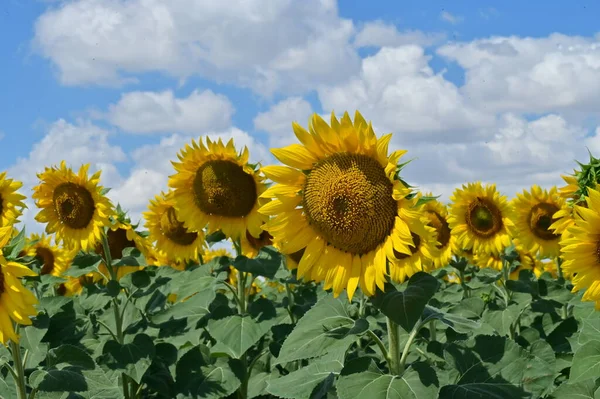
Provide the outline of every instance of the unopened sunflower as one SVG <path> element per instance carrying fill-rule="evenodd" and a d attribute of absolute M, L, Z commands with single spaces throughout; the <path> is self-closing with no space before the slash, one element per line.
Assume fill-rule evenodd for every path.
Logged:
<path fill-rule="evenodd" d="M 52 243 L 51 237 L 44 234 L 32 234 L 27 241 L 26 247 L 24 250 L 25 254 L 36 258 L 40 261 L 41 265 L 40 275 L 46 275 L 48 274 L 59 277 L 68 269 L 76 253 L 74 251 Z"/>
<path fill-rule="evenodd" d="M 237 240 L 248 232 L 252 236 L 258 238 L 262 231 L 263 218 L 258 212 L 259 205 L 258 198 L 266 187 L 258 170 L 248 164 L 249 153 L 246 147 L 238 155 L 232 139 L 226 145 L 219 139 L 216 143 L 206 137 L 206 145 L 201 141 L 197 142 L 194 140 L 178 154 L 179 162 L 173 163 L 176 172 L 169 180 L 169 185 L 173 190 L 173 198 L 180 217 L 187 227 L 196 231 L 200 231 L 207 227 L 209 232 L 220 230 L 228 237 Z"/>
<path fill-rule="evenodd" d="M 168 259 L 181 260 L 197 260 L 199 251 L 202 251 L 204 243 L 204 234 L 200 231 L 196 231 L 186 228 L 180 219 L 178 213 L 175 208 L 175 203 L 172 192 L 167 193 L 162 193 L 153 200 L 150 201 L 149 210 L 143 214 L 146 220 L 145 225 L 149 232 L 149 241 L 155 243 L 156 248 L 159 252 L 163 252 Z"/>
<path fill-rule="evenodd" d="M 34 276 L 37 274 L 25 266 L 19 263 L 7 261 L 4 257 L 0 256 L 0 342 L 5 345 L 10 340 L 17 343 L 19 339 L 14 329 L 13 322 L 22 325 L 32 325 L 30 317 L 38 314 L 35 306 L 38 302 L 36 298 L 31 291 L 24 287 L 19 278 L 27 276 Z"/>
<path fill-rule="evenodd" d="M 431 250 L 431 258 L 435 268 L 445 267 L 449 262 L 452 256 L 455 238 L 455 237 L 451 235 L 451 231 L 447 219 L 448 214 L 446 206 L 437 200 L 431 200 L 424 203 L 422 210 L 428 221 L 428 225 L 435 228 L 437 244 Z M 426 194 L 426 196 L 431 196 L 431 194 Z"/>
<path fill-rule="evenodd" d="M 99 184 L 101 172 L 97 172 L 89 178 L 88 173 L 89 165 L 82 165 L 78 173 L 67 167 L 64 160 L 59 167 L 46 168 L 44 172 L 37 175 L 42 182 L 34 188 L 33 198 L 41 211 L 34 217 L 38 222 L 46 223 L 46 233 L 56 233 L 56 239 L 68 247 L 76 249 L 91 250 L 101 239 L 104 227 L 110 224 L 109 218 L 114 211 L 112 203 L 103 195 L 103 189 Z"/>
<path fill-rule="evenodd" d="M 550 191 L 542 190 L 539 186 L 533 185 L 530 191 L 524 190 L 523 193 L 518 193 L 516 198 L 512 202 L 512 206 L 514 210 L 514 227 L 513 236 L 519 237 L 521 244 L 525 250 L 535 254 L 538 253 L 543 257 L 553 257 L 558 256 L 560 248 L 559 241 L 561 236 L 555 233 L 550 227 L 557 220 L 554 215 L 556 215 L 566 203 L 558 195 L 555 187 L 551 188 Z"/>
<path fill-rule="evenodd" d="M 324 289 L 332 289 L 336 297 L 346 288 L 350 299 L 359 285 L 366 295 L 375 295 L 376 286 L 383 290 L 386 279 L 388 258 L 395 253 L 411 255 L 409 245 L 414 245 L 407 221 L 419 221 L 421 214 L 412 209 L 403 207 L 406 202 L 402 201 L 410 192 L 397 177 L 399 159 L 407 151 L 396 151 L 388 156 L 389 134 L 378 139 L 371 126 L 357 111 L 353 122 L 347 112 L 339 121 L 332 113 L 330 126 L 316 113 L 311 118 L 308 131 L 293 122 L 293 131 L 301 143 L 272 150 L 273 155 L 286 166 L 270 166 L 262 168 L 265 175 L 277 184 L 266 190 L 262 197 L 274 199 L 259 210 L 265 215 L 274 216 L 264 227 L 273 237 L 274 244 L 285 254 L 293 254 L 304 249 L 298 268 L 298 278 L 324 282 Z"/>
<path fill-rule="evenodd" d="M 593 189 L 588 189 L 585 199 L 587 207 L 574 206 L 575 225 L 569 228 L 569 236 L 561 240 L 563 262 L 562 267 L 563 271 L 572 276 L 573 292 L 586 288 L 582 301 L 596 301 L 596 308 L 600 310 L 600 191 Z"/>
<path fill-rule="evenodd" d="M 465 249 L 473 249 L 474 252 L 499 253 L 506 247 L 510 245 L 509 229 L 513 227 L 512 216 L 512 210 L 506 198 L 498 193 L 494 184 L 483 186 L 480 182 L 464 184 L 461 189 L 456 189 L 451 199 L 452 203 L 448 220 L 452 233 L 456 238 L 458 247 Z"/>

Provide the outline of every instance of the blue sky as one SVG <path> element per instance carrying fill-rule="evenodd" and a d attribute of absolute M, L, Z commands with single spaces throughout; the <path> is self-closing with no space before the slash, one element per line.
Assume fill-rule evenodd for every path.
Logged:
<path fill-rule="evenodd" d="M 486 2 L 411 1 L 311 0 L 312 5 L 303 8 L 292 2 L 248 2 L 248 9 L 222 21 L 229 31 L 220 32 L 219 18 L 223 10 L 192 0 L 171 3 L 116 0 L 30 1 L 7 0 L 0 5 L 0 51 L 2 58 L 0 109 L 0 169 L 12 171 L 19 180 L 43 167 L 33 149 L 54 153 L 46 159 L 66 158 L 76 164 L 87 150 L 61 142 L 60 120 L 83 131 L 98 128 L 82 146 L 92 150 L 101 142 L 125 155 L 93 158 L 97 166 L 114 165 L 111 183 L 121 187 L 120 195 L 133 188 L 134 171 L 168 173 L 132 155 L 139 148 L 161 148 L 161 140 L 171 139 L 181 143 L 206 133 L 244 136 L 265 153 L 269 146 L 294 142 L 284 134 L 294 119 L 306 125 L 308 111 L 325 113 L 367 108 L 364 115 L 383 130 L 395 132 L 398 145 L 405 145 L 421 161 L 410 174 L 422 187 L 447 195 L 456 185 L 470 179 L 495 181 L 510 194 L 531 184 L 560 185 L 559 174 L 571 170 L 573 158 L 585 153 L 585 147 L 600 149 L 596 139 L 598 93 L 581 78 L 599 77 L 600 54 L 596 49 L 597 18 L 600 8 L 598 2 L 522 1 Z M 118 101 L 132 92 L 135 104 L 147 105 L 139 94 L 171 92 L 179 107 L 192 95 L 209 90 L 211 100 L 220 99 L 213 115 L 229 103 L 233 114 L 220 119 L 208 114 L 195 129 L 193 109 L 159 131 L 140 120 Z M 547 158 L 558 148 L 566 158 L 549 169 Z M 217 22 L 204 29 L 200 21 L 204 6 Z M 256 23 L 249 15 L 267 10 L 277 17 Z M 125 124 L 108 115 L 112 108 L 131 118 Z M 259 40 L 234 46 L 246 34 Z M 174 57 L 173 63 L 155 55 L 160 50 Z M 147 15 L 161 15 L 155 21 Z"/>

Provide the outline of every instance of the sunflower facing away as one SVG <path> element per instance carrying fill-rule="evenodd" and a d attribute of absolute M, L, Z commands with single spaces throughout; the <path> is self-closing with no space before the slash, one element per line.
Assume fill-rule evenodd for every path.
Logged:
<path fill-rule="evenodd" d="M 509 229 L 513 227 L 511 208 L 506 198 L 498 193 L 494 184 L 483 186 L 480 182 L 464 184 L 461 189 L 456 189 L 451 198 L 452 203 L 448 220 L 452 233 L 456 238 L 458 246 L 464 249 L 473 249 L 474 252 L 499 253 L 506 247 L 510 245 Z"/>
<path fill-rule="evenodd" d="M 551 188 L 550 191 L 542 190 L 539 186 L 533 185 L 530 191 L 524 190 L 523 193 L 517 193 L 517 197 L 512 202 L 512 207 L 514 211 L 514 228 L 513 236 L 518 237 L 524 249 L 534 254 L 538 253 L 543 257 L 553 257 L 558 256 L 560 248 L 559 241 L 561 236 L 555 233 L 550 227 L 556 220 L 553 216 L 566 204 L 558 195 L 555 187 Z"/>
<path fill-rule="evenodd" d="M 113 212 L 113 205 L 102 193 L 103 189 L 99 184 L 101 172 L 97 172 L 90 177 L 88 175 L 89 164 L 82 166 L 77 174 L 62 161 L 60 167 L 46 168 L 44 172 L 37 175 L 41 183 L 34 188 L 33 198 L 41 211 L 34 217 L 38 222 L 46 223 L 46 233 L 56 233 L 56 239 L 62 242 L 68 247 L 76 249 L 91 250 L 101 238 L 104 226 L 110 225 L 109 218 Z"/>
<path fill-rule="evenodd" d="M 48 274 L 59 277 L 69 268 L 76 253 L 61 246 L 52 243 L 51 239 L 52 238 L 44 234 L 31 234 L 25 249 L 26 255 L 36 257 L 40 262 L 41 266 L 40 275 L 44 275 Z"/>
<path fill-rule="evenodd" d="M 428 220 L 427 224 L 436 229 L 436 239 L 438 243 L 431 250 L 431 258 L 435 268 L 445 267 L 449 262 L 452 256 L 455 238 L 452 234 L 447 220 L 448 214 L 446 206 L 437 200 L 429 200 L 423 206 L 423 211 Z M 424 195 L 431 197 L 431 193 Z"/>
<path fill-rule="evenodd" d="M 34 306 L 38 302 L 34 294 L 24 287 L 20 280 L 21 277 L 28 276 L 34 276 L 37 274 L 25 266 L 15 262 L 7 261 L 4 257 L 0 256 L 0 343 L 6 345 L 9 339 L 17 343 L 19 338 L 16 333 L 13 326 L 13 322 L 23 325 L 32 325 L 30 317 L 37 315 L 37 311 Z"/>
<path fill-rule="evenodd" d="M 396 176 L 399 158 L 407 151 L 395 151 L 388 157 L 388 145 L 392 134 L 377 138 L 370 124 L 357 111 L 353 122 L 346 112 L 339 122 L 332 112 L 330 126 L 317 113 L 312 116 L 308 131 L 293 122 L 294 133 L 301 143 L 272 150 L 273 155 L 286 166 L 269 166 L 262 169 L 264 174 L 276 184 L 263 193 L 263 197 L 275 199 L 261 208 L 261 213 L 272 217 L 264 228 L 273 236 L 274 244 L 285 254 L 293 254 L 305 249 L 298 265 L 298 278 L 323 282 L 326 290 L 332 288 L 336 297 L 346 288 L 350 299 L 359 285 L 366 295 L 374 295 L 377 286 L 383 291 L 388 261 L 395 253 L 411 255 L 410 245 L 414 245 L 408 222 L 420 221 L 421 213 L 403 206 L 407 203 L 403 200 L 410 192 Z"/>
<path fill-rule="evenodd" d="M 201 141 L 197 142 L 193 140 L 191 146 L 187 144 L 178 156 L 180 162 L 173 162 L 176 172 L 169 180 L 169 185 L 173 190 L 173 197 L 178 212 L 186 227 L 196 231 L 202 231 L 207 225 L 209 233 L 220 230 L 229 238 L 238 239 L 249 232 L 251 236 L 258 238 L 262 231 L 263 218 L 258 212 L 259 205 L 258 198 L 266 188 L 258 171 L 248 164 L 249 153 L 247 147 L 238 155 L 232 139 L 225 144 L 219 139 L 216 143 L 206 137 L 206 145 Z"/>
<path fill-rule="evenodd" d="M 596 308 L 600 310 L 600 191 L 593 189 L 588 189 L 588 195 L 585 199 L 587 207 L 575 206 L 574 210 L 575 224 L 569 228 L 569 236 L 561 240 L 563 262 L 562 267 L 565 273 L 572 275 L 573 292 L 586 289 L 582 301 L 596 301 Z"/>
<path fill-rule="evenodd" d="M 175 203 L 172 192 L 167 193 L 162 193 L 153 200 L 150 201 L 149 210 L 143 214 L 146 220 L 145 225 L 149 232 L 149 241 L 155 243 L 156 250 L 164 253 L 167 259 L 180 260 L 197 260 L 199 251 L 202 251 L 204 243 L 204 234 L 200 231 L 196 231 L 186 228 L 179 218 L 178 213 L 175 208 Z"/>
<path fill-rule="evenodd" d="M 22 214 L 22 209 L 26 207 L 24 201 L 26 197 L 16 192 L 22 187 L 22 183 L 6 177 L 6 172 L 2 172 L 0 175 L 0 227 L 12 226 Z"/>

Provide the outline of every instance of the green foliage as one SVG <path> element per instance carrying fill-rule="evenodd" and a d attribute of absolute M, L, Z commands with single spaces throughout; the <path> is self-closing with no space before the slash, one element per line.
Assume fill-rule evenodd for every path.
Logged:
<path fill-rule="evenodd" d="M 503 281 L 500 271 L 475 269 L 466 262 L 456 262 L 465 278 L 464 285 L 447 282 L 447 274 L 458 271 L 451 266 L 432 273 L 417 273 L 402 284 L 387 283 L 385 290 L 368 299 L 359 291 L 350 302 L 345 293 L 336 298 L 317 284 L 299 281 L 285 268 L 284 257 L 272 247 L 265 247 L 255 259 L 218 257 L 203 265 L 189 264 L 183 272 L 167 267 L 147 267 L 106 284 L 88 284 L 79 295 L 68 297 L 58 296 L 54 287 L 61 279 L 27 279 L 27 284 L 40 296 L 39 315 L 19 331 L 28 394 L 33 398 L 158 398 L 259 398 L 319 399 L 400 398 L 428 399 L 433 398 L 471 399 L 476 398 L 599 398 L 600 390 L 600 315 L 591 303 L 581 303 L 581 294 L 573 294 L 568 281 L 522 271 L 516 281 Z M 18 388 L 7 369 L 15 364 L 9 349 L 0 347 L 0 397 L 16 398 Z M 95 255 L 80 253 L 67 274 L 78 277 L 96 270 L 103 259 Z M 245 295 L 224 281 L 230 264 L 246 273 Z M 391 367 L 393 356 L 386 319 L 401 327 L 396 335 L 399 367 Z M 127 250 L 112 265 L 146 264 L 139 251 Z M 258 292 L 248 290 L 253 282 L 261 288 Z M 15 253 L 19 241 L 13 240 L 11 253 Z M 506 259 L 517 265 L 509 250 Z"/>

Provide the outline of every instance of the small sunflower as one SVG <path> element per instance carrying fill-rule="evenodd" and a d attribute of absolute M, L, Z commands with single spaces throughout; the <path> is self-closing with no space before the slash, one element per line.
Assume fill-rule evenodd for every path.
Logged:
<path fill-rule="evenodd" d="M 67 281 L 59 286 L 58 291 L 58 295 L 70 297 L 71 296 L 80 295 L 84 287 L 88 285 L 94 284 L 102 280 L 101 274 L 93 272 L 79 277 L 72 277 L 68 276 Z"/>
<path fill-rule="evenodd" d="M 512 207 L 514 211 L 514 229 L 513 236 L 518 237 L 525 250 L 534 253 L 539 253 L 543 257 L 553 257 L 558 256 L 560 248 L 559 243 L 560 235 L 555 233 L 550 227 L 557 220 L 553 217 L 561 210 L 565 203 L 558 195 L 555 187 L 551 188 L 550 191 L 542 190 L 539 186 L 533 185 L 530 191 L 524 190 L 523 193 L 518 193 L 516 198 L 512 202 Z"/>
<path fill-rule="evenodd" d="M 242 252 L 242 256 L 243 255 L 249 258 L 253 258 L 257 256 L 261 248 L 267 246 L 272 245 L 272 236 L 268 232 L 263 230 L 263 231 L 258 238 L 254 237 L 248 232 L 240 240 Z"/>
<path fill-rule="evenodd" d="M 395 281 L 402 282 L 419 271 L 426 271 L 430 270 L 434 263 L 432 254 L 439 243 L 437 240 L 437 232 L 436 228 L 425 224 L 431 219 L 424 215 L 422 219 L 409 224 L 413 244 L 409 246 L 411 254 L 400 253 L 392 249 L 392 253 L 387 255 L 390 260 L 389 267 L 390 278 Z"/>
<path fill-rule="evenodd" d="M 48 274 L 59 277 L 69 268 L 76 252 L 57 245 L 52 243 L 51 237 L 44 235 L 32 234 L 29 238 L 25 249 L 26 255 L 34 257 L 40 261 L 41 265 L 40 275 L 44 275 Z"/>
<path fill-rule="evenodd" d="M 501 271 L 503 267 L 503 261 L 499 254 L 493 253 L 482 252 L 478 252 L 474 254 L 473 259 L 475 265 L 480 268 L 490 268 L 496 270 Z"/>
<path fill-rule="evenodd" d="M 145 212 L 146 226 L 149 232 L 149 237 L 150 242 L 155 242 L 156 249 L 166 255 L 168 259 L 181 260 L 197 260 L 199 252 L 202 251 L 204 244 L 204 235 L 202 231 L 188 230 L 180 220 L 178 213 L 175 208 L 175 203 L 172 192 L 167 193 L 162 193 L 153 200 L 150 200 L 149 211 Z"/>
<path fill-rule="evenodd" d="M 479 182 L 467 184 L 456 190 L 451 198 L 452 203 L 448 220 L 452 234 L 456 236 L 457 245 L 465 249 L 472 249 L 476 252 L 499 253 L 506 247 L 510 245 L 509 229 L 514 227 L 511 208 L 506 198 L 498 193 L 494 184 L 484 186 Z"/>
<path fill-rule="evenodd" d="M 4 257 L 0 256 L 0 342 L 6 346 L 8 339 L 18 343 L 19 339 L 14 329 L 13 321 L 18 324 L 25 325 L 32 325 L 30 317 L 37 315 L 38 311 L 34 307 L 38 302 L 33 293 L 24 287 L 20 280 L 21 277 L 28 276 L 34 276 L 37 274 L 25 266 L 19 263 L 7 261 Z"/>
<path fill-rule="evenodd" d="M 18 220 L 22 213 L 22 209 L 26 207 L 24 201 L 26 197 L 16 192 L 22 187 L 22 183 L 6 177 L 6 172 L 2 172 L 0 175 L 0 227 L 5 227 L 14 225 Z"/>
<path fill-rule="evenodd" d="M 455 238 L 452 234 L 447 220 L 448 214 L 446 205 L 436 200 L 429 200 L 423 206 L 424 215 L 428 218 L 428 225 L 436 229 L 436 240 L 439 242 L 431 250 L 431 256 L 435 268 L 445 267 L 449 263 L 452 256 Z M 431 196 L 431 194 L 426 194 L 426 196 Z"/>
<path fill-rule="evenodd" d="M 63 242 L 65 246 L 86 251 L 92 249 L 101 238 L 104 226 L 110 225 L 109 218 L 114 211 L 111 203 L 103 194 L 103 188 L 99 186 L 100 170 L 88 178 L 89 164 L 81 166 L 78 175 L 68 168 L 64 160 L 59 167 L 46 168 L 44 172 L 37 174 L 42 183 L 34 188 L 33 198 L 41 211 L 34 217 L 38 222 L 46 223 L 46 233 L 56 233 L 56 240 Z"/>
<path fill-rule="evenodd" d="M 225 145 L 220 139 L 214 143 L 207 136 L 206 145 L 201 141 L 197 142 L 193 140 L 191 146 L 187 144 L 178 156 L 180 162 L 173 163 L 176 172 L 169 180 L 169 185 L 173 190 L 173 198 L 182 221 L 192 230 L 201 231 L 207 226 L 209 232 L 220 230 L 227 236 L 237 240 L 248 232 L 254 237 L 259 237 L 262 231 L 263 218 L 258 212 L 259 204 L 258 199 L 266 187 L 258 170 L 248 164 L 249 153 L 246 147 L 238 155 L 232 139 Z"/>
<path fill-rule="evenodd" d="M 587 190 L 588 195 L 585 199 L 587 207 L 575 206 L 574 210 L 575 218 L 575 225 L 569 228 L 569 237 L 561 240 L 563 262 L 562 271 L 572 276 L 573 292 L 586 289 L 582 301 L 596 301 L 596 308 L 600 310 L 600 191 L 591 188 Z"/>
<path fill-rule="evenodd" d="M 264 227 L 273 237 L 274 244 L 285 254 L 293 254 L 305 249 L 298 265 L 298 279 L 306 276 L 306 280 L 324 281 L 324 289 L 332 289 L 336 297 L 346 288 L 350 300 L 359 285 L 367 296 L 375 295 L 376 286 L 383 290 L 387 272 L 387 261 L 395 252 L 411 255 L 410 246 L 414 244 L 407 222 L 420 220 L 420 213 L 405 207 L 403 199 L 411 192 L 396 175 L 399 171 L 398 161 L 406 151 L 396 151 L 388 156 L 389 134 L 378 139 L 371 126 L 358 111 L 353 120 L 345 112 L 340 122 L 332 112 L 330 126 L 317 113 L 312 116 L 308 131 L 293 122 L 293 131 L 301 143 L 272 150 L 273 155 L 286 166 L 269 166 L 262 168 L 263 173 L 276 183 L 261 195 L 274 200 L 261 207 L 260 213 L 273 217 Z"/>

